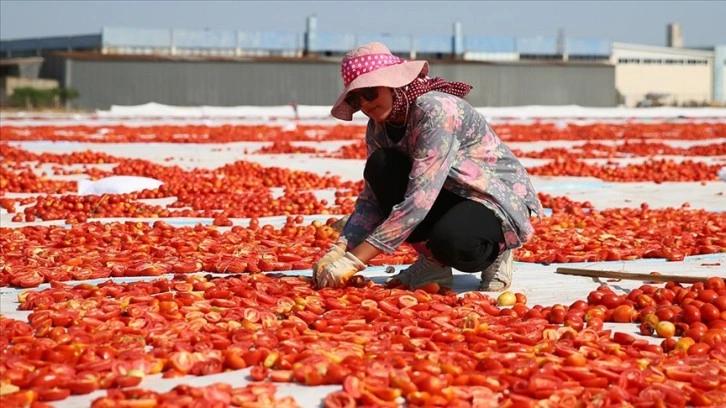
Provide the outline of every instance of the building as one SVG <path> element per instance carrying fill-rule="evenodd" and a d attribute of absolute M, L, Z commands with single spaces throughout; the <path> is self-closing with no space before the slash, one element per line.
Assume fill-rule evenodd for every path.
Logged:
<path fill-rule="evenodd" d="M 58 81 L 54 79 L 44 79 L 39 77 L 44 58 L 40 57 L 27 57 L 25 58 L 14 58 L 0 59 L 0 106 L 10 104 L 12 96 L 15 90 L 21 88 L 50 89 L 58 88 Z"/>
<path fill-rule="evenodd" d="M 562 31 L 555 37 L 465 36 L 461 23 L 454 23 L 451 35 L 336 34 L 318 32 L 316 16 L 309 16 L 304 33 L 250 32 L 227 30 L 149 29 L 104 27 L 98 35 L 0 41 L 0 59 L 36 56 L 46 58 L 39 76 L 55 79 L 63 86 L 79 89 L 78 107 L 105 108 L 109 105 L 154 102 L 173 104 L 287 104 L 292 100 L 301 104 L 329 104 L 336 89 L 330 89 L 330 82 L 337 83 L 337 64 L 344 53 L 358 45 L 372 41 L 381 41 L 400 57 L 428 59 L 436 74 L 453 80 L 474 81 L 472 103 L 485 106 L 577 104 L 587 106 L 636 105 L 650 95 L 667 93 L 670 103 L 708 103 L 724 100 L 723 83 L 724 58 L 714 58 L 717 49 L 699 50 L 614 43 L 602 40 L 569 38 Z M 294 75 L 292 69 L 313 66 L 323 70 L 314 75 L 301 72 L 307 82 L 304 87 L 296 80 L 281 89 L 275 77 Z M 160 73 L 154 74 L 159 65 L 177 80 L 173 86 L 198 84 L 199 89 L 163 89 L 161 85 L 169 81 Z M 201 87 L 228 86 L 238 80 L 246 86 L 233 92 L 228 89 L 210 90 Z M 121 83 L 115 78 L 132 65 L 137 76 Z M 259 83 L 270 83 L 272 95 L 261 95 Z M 675 41 L 680 41 L 680 28 L 673 26 L 668 31 Z M 256 63 L 273 70 L 261 73 L 249 63 Z M 199 79 L 216 72 L 219 79 Z"/>
<path fill-rule="evenodd" d="M 705 50 L 650 46 L 637 44 L 614 43 L 611 60 L 615 67 L 616 88 L 624 105 L 633 106 L 657 99 L 662 103 L 670 105 L 707 104 L 720 98 L 715 86 L 717 74 L 715 70 L 714 54 L 713 50 Z M 721 75 L 723 75 L 723 60 L 721 64 Z"/>

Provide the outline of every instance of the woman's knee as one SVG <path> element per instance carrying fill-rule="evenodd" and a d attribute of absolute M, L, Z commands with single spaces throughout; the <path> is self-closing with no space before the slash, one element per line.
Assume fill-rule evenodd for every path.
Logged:
<path fill-rule="evenodd" d="M 381 149 L 377 149 L 369 156 L 365 164 L 364 173 L 364 179 L 370 183 L 372 179 L 373 180 L 377 180 L 380 176 L 384 169 L 386 161 L 386 153 Z"/>
<path fill-rule="evenodd" d="M 499 245 L 500 244 L 474 237 L 467 237 L 457 234 L 453 231 L 443 232 L 435 228 L 432 232 L 429 238 L 428 245 L 434 257 L 441 263 L 454 268 L 463 272 L 479 272 L 491 264 L 499 252 Z"/>
<path fill-rule="evenodd" d="M 364 170 L 364 179 L 370 183 L 401 173 L 408 177 L 411 167 L 410 159 L 403 153 L 393 148 L 381 148 L 374 151 L 367 159 Z"/>

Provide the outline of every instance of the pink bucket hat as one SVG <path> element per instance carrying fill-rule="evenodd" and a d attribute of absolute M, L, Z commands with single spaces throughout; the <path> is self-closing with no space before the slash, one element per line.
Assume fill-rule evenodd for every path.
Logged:
<path fill-rule="evenodd" d="M 348 94 L 357 89 L 382 86 L 393 88 L 398 88 L 413 82 L 417 77 L 428 74 L 429 66 L 427 61 L 407 61 L 392 54 L 384 44 L 377 42 L 372 42 L 361 46 L 347 53 L 341 63 L 341 73 L 343 80 L 344 89 L 331 110 L 332 116 L 342 120 L 350 121 L 357 110 L 344 101 Z"/>

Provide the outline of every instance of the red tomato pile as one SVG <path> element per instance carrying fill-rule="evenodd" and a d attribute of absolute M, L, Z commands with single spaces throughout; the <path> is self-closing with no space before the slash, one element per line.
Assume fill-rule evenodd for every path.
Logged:
<path fill-rule="evenodd" d="M 131 126 L 115 125 L 106 126 L 0 126 L 0 133 L 2 141 L 54 141 L 108 143 L 223 143 L 247 141 L 275 141 L 279 142 L 302 141 L 346 140 L 363 139 L 366 128 L 360 126 L 336 125 L 297 125 L 294 131 L 281 126 L 261 125 L 225 125 L 217 126 L 195 125 L 175 125 Z"/>
<path fill-rule="evenodd" d="M 564 323 L 573 327 L 582 326 L 583 321 L 587 321 L 587 327 L 601 327 L 604 321 L 623 323 L 636 322 L 640 324 L 641 335 L 649 336 L 656 335 L 664 339 L 661 346 L 664 351 L 681 350 L 690 355 L 706 355 L 713 346 L 720 350 L 726 348 L 726 287 L 722 277 L 711 277 L 705 282 L 696 283 L 687 288 L 670 281 L 662 289 L 651 285 L 644 285 L 627 294 L 619 295 L 615 293 L 607 286 L 602 286 L 588 295 L 589 308 L 581 301 L 572 305 L 567 316 L 572 324 Z M 621 342 L 632 342 L 636 338 L 620 335 Z M 673 336 L 681 337 L 677 342 Z"/>
<path fill-rule="evenodd" d="M 702 140 L 723 138 L 726 134 L 726 123 L 597 123 L 586 125 L 568 124 L 564 127 L 553 124 L 536 123 L 534 124 L 511 124 L 493 125 L 494 130 L 503 140 L 508 141 L 524 142 L 538 140 L 570 140 L 581 141 L 604 140 L 674 140 Z"/>
<path fill-rule="evenodd" d="M 337 199 L 335 205 L 331 206 L 326 199 L 319 200 L 312 192 L 299 193 L 294 191 L 284 190 L 283 195 L 274 198 L 272 193 L 267 187 L 257 192 L 239 194 L 221 193 L 206 195 L 197 195 L 189 193 L 180 194 L 175 202 L 165 207 L 157 205 L 146 204 L 136 199 L 145 194 L 110 194 L 101 196 L 87 195 L 40 196 L 33 205 L 25 207 L 22 213 L 18 213 L 12 218 L 13 222 L 43 220 L 65 220 L 68 225 L 86 221 L 93 218 L 129 217 L 134 218 L 200 217 L 205 218 L 251 218 L 292 214 L 308 215 L 317 214 L 347 214 L 354 210 L 354 200 L 345 198 Z M 232 225 L 230 223 L 215 225 Z"/>
<path fill-rule="evenodd" d="M 183 273 L 203 271 L 232 273 L 308 269 L 321 251 L 327 249 L 337 234 L 329 226 L 336 218 L 330 218 L 326 224 L 318 222 L 302 226 L 303 216 L 288 217 L 287 224 L 278 230 L 269 225 L 260 227 L 258 219 L 253 218 L 248 229 L 237 225 L 224 232 L 213 226 L 174 227 L 160 220 L 151 225 L 141 222 L 109 223 L 91 222 L 79 223 L 69 228 L 57 226 L 28 226 L 12 229 L 0 228 L 0 247 L 4 255 L 4 263 L 0 272 L 0 286 L 34 287 L 44 282 L 130 276 L 152 276 L 170 272 Z M 665 258 L 672 261 L 682 260 L 685 256 L 726 252 L 726 214 L 682 208 L 651 209 L 645 205 L 638 209 L 611 209 L 599 211 L 561 197 L 557 198 L 541 194 L 544 203 L 552 203 L 554 214 L 535 222 L 536 232 L 532 239 L 514 253 L 517 261 L 543 264 L 649 258 Z M 416 257 L 410 246 L 404 245 L 391 255 L 381 254 L 369 263 L 373 265 L 395 265 L 412 263 Z M 225 218 L 217 217 L 214 224 L 224 224 Z"/>
<path fill-rule="evenodd" d="M 530 151 L 526 152 L 516 149 L 511 149 L 515 156 L 531 158 L 569 160 L 577 158 L 612 158 L 635 157 L 644 157 L 656 155 L 701 156 L 726 156 L 726 143 L 718 143 L 694 146 L 687 148 L 677 148 L 664 143 L 639 141 L 633 142 L 628 142 L 621 145 L 609 145 L 598 143 L 586 143 L 566 148 L 546 148 L 540 151 Z M 328 157 L 347 159 L 366 159 L 366 141 L 358 141 L 344 146 L 336 151 L 323 156 Z"/>
<path fill-rule="evenodd" d="M 324 155 L 324 157 L 338 158 L 343 159 L 356 159 L 365 160 L 367 157 L 367 146 L 365 141 L 358 141 L 353 143 L 342 146 L 337 150 L 328 154 Z"/>
<path fill-rule="evenodd" d="M 320 153 L 324 151 L 312 147 L 304 146 L 294 146 L 288 141 L 275 141 L 272 145 L 266 146 L 261 148 L 254 153 L 259 154 L 283 154 L 304 153 L 308 154 L 315 153 Z"/>
<path fill-rule="evenodd" d="M 82 222 L 69 228 L 57 226 L 28 226 L 12 229 L 0 228 L 0 247 L 5 257 L 0 273 L 0 286 L 34 287 L 44 282 L 130 276 L 154 276 L 169 272 L 184 273 L 203 271 L 232 273 L 308 269 L 322 250 L 326 250 L 338 235 L 329 226 L 335 218 L 302 226 L 303 216 L 288 217 L 286 225 L 277 230 L 270 225 L 260 226 L 257 218 L 252 218 L 248 229 L 237 225 L 224 232 L 214 226 L 174 227 L 160 220 L 151 225 L 141 222 L 110 223 Z M 637 209 L 621 209 L 593 210 L 588 203 L 578 203 L 568 199 L 540 194 L 543 204 L 553 207 L 553 214 L 535 222 L 536 232 L 532 239 L 515 252 L 515 259 L 521 262 L 550 264 L 574 262 L 628 260 L 644 258 L 664 258 L 671 261 L 681 261 L 686 256 L 726 252 L 726 214 L 691 209 L 686 206 L 680 208 L 650 209 L 646 204 Z M 413 263 L 416 255 L 410 246 L 404 245 L 391 255 L 382 254 L 371 261 L 371 265 L 396 265 Z M 217 216 L 214 223 L 219 226 L 231 223 L 228 218 Z M 112 203 L 118 196 L 106 196 Z"/>
<path fill-rule="evenodd" d="M 57 284 L 45 291 L 21 293 L 21 310 L 32 310 L 28 323 L 2 318 L 2 386 L 18 391 L 2 397 L 7 400 L 35 395 L 44 401 L 101 389 L 137 385 L 145 376 L 161 372 L 166 379 L 186 375 L 208 375 L 252 366 L 251 377 L 257 381 L 294 382 L 307 385 L 342 384 L 344 390 L 326 397 L 326 406 L 354 403 L 371 406 L 398 406 L 402 397 L 412 406 L 477 406 L 485 402 L 501 406 L 533 406 L 538 399 L 545 404 L 574 404 L 578 401 L 596 401 L 602 406 L 627 403 L 637 406 L 716 406 L 726 404 L 726 345 L 723 318 L 711 319 L 699 342 L 663 351 L 661 346 L 601 327 L 604 321 L 634 322 L 664 308 L 683 307 L 682 320 L 691 319 L 684 310 L 698 301 L 719 307 L 726 292 L 722 278 L 710 278 L 707 284 L 688 287 L 672 284 L 660 289 L 646 285 L 626 297 L 601 288 L 587 296 L 592 305 L 580 300 L 569 307 L 561 305 L 530 307 L 520 302 L 509 308 L 499 308 L 494 299 L 480 292 L 436 294 L 370 285 L 313 291 L 307 279 L 256 274 L 218 278 L 187 275 L 147 282 L 68 286 Z M 110 391 L 109 398 L 119 399 L 138 391 Z"/>
<path fill-rule="evenodd" d="M 477 291 L 460 296 L 433 286 L 411 291 L 399 286 L 379 286 L 358 276 L 347 288 L 314 290 L 308 278 L 260 273 L 306 269 L 338 238 L 329 221 L 303 225 L 303 214 L 349 214 L 363 182 L 347 182 L 331 177 L 238 161 L 213 170 L 189 170 L 89 151 L 67 154 L 36 154 L 1 143 L 0 192 L 35 193 L 38 197 L 18 199 L 0 198 L 0 207 L 15 214 L 14 221 L 65 220 L 69 227 L 39 226 L 0 229 L 0 286 L 34 288 L 47 281 L 50 289 L 20 292 L 19 309 L 31 312 L 26 323 L 0 315 L 0 404 L 4 406 L 36 406 L 101 389 L 109 390 L 93 407 L 180 405 L 203 400 L 207 406 L 297 406 L 291 398 L 276 399 L 274 382 L 292 382 L 305 385 L 339 384 L 343 389 L 324 397 L 325 407 L 385 406 L 507 407 L 580 406 L 585 400 L 595 406 L 726 406 L 726 288 L 722 276 L 692 285 L 644 285 L 624 295 L 603 286 L 570 305 L 529 306 L 523 293 L 510 294 L 500 302 Z M 535 224 L 536 236 L 516 252 L 517 261 L 551 263 L 657 258 L 680 261 L 684 256 L 726 252 L 726 214 L 681 208 L 596 209 L 589 203 L 539 193 L 540 201 L 554 213 Z M 519 156 L 555 159 L 548 165 L 530 169 L 530 174 L 594 176 L 607 181 L 712 181 L 720 167 L 691 161 L 648 160 L 638 165 L 589 165 L 576 158 L 669 155 L 724 156 L 724 142 L 684 149 L 671 147 L 657 140 L 700 140 L 726 137 L 726 124 L 599 124 L 563 127 L 538 123 L 531 125 L 497 125 L 496 130 L 505 141 L 566 140 L 626 140 L 619 147 L 589 142 L 570 150 L 548 149 Z M 31 141 L 221 143 L 236 141 L 264 141 L 274 143 L 260 153 L 319 153 L 318 149 L 292 147 L 292 141 L 354 140 L 333 155 L 364 159 L 363 126 L 299 126 L 293 130 L 270 126 L 165 126 L 137 127 L 113 126 L 26 127 L 0 126 L 3 141 Z M 161 188 L 123 195 L 75 196 L 76 183 L 50 179 L 34 172 L 51 162 L 54 175 L 83 173 L 94 179 L 115 175 L 148 176 L 165 182 Z M 159 374 L 165 378 L 208 375 L 245 368 L 255 383 L 238 389 L 222 383 L 198 388 L 180 385 L 165 394 L 136 388 L 148 375 Z M 163 222 L 88 222 L 99 217 L 213 217 L 213 226 L 175 227 Z M 175 278 L 123 283 L 63 285 L 63 281 L 145 276 L 152 277 L 173 273 Z M 411 264 L 417 253 L 405 244 L 393 254 L 376 256 L 371 265 Z M 634 325 L 644 338 L 603 328 L 608 322 Z M 287 223 L 279 229 L 260 224 L 259 216 L 288 215 Z M 319 200 L 310 191 L 318 189 L 335 189 L 335 203 Z M 178 201 L 165 207 L 138 200 L 176 197 Z M 249 227 L 233 226 L 232 218 L 251 218 Z M 111 172 L 93 165 L 117 163 Z M 283 188 L 283 194 L 273 198 L 270 187 Z M 82 170 L 65 170 L 68 164 L 83 164 Z M 200 276 L 197 272 L 222 273 L 224 277 Z"/>
<path fill-rule="evenodd" d="M 726 213 L 715 213 L 702 210 L 691 209 L 686 205 L 679 208 L 652 209 L 645 203 L 639 208 L 622 208 L 594 210 L 586 203 L 581 207 L 574 202 L 564 202 L 564 207 L 554 207 L 553 214 L 538 221 L 533 221 L 536 231 L 533 237 L 516 252 L 515 258 L 521 262 L 552 263 L 616 261 L 646 258 L 664 258 L 670 261 L 682 261 L 685 256 L 719 253 L 726 253 Z M 545 199 L 543 205 L 549 201 Z"/>
<path fill-rule="evenodd" d="M 66 141 L 104 143 L 157 142 L 182 143 L 222 143 L 246 141 L 284 142 L 299 141 L 354 140 L 364 138 L 365 126 L 349 125 L 308 125 L 298 124 L 294 130 L 286 129 L 281 126 L 259 125 L 232 125 L 210 126 L 200 125 L 108 126 L 0 126 L 0 134 L 3 141 Z M 699 140 L 723 138 L 726 134 L 726 123 L 661 123 L 657 124 L 637 123 L 614 124 L 610 123 L 599 123 L 588 125 L 579 125 L 570 124 L 564 127 L 546 123 L 522 124 L 503 124 L 493 125 L 494 129 L 503 140 L 521 142 L 543 140 L 651 140 L 655 139 L 676 140 Z"/>
<path fill-rule="evenodd" d="M 138 159 L 115 158 L 113 162 L 118 163 L 111 172 L 103 171 L 96 168 L 89 168 L 86 173 L 94 179 L 116 175 L 130 175 L 155 178 L 166 183 L 158 189 L 141 194 L 136 198 L 162 198 L 185 193 L 194 194 L 212 194 L 232 191 L 249 192 L 271 187 L 282 187 L 304 190 L 334 188 L 339 189 L 362 188 L 362 182 L 342 182 L 339 176 L 320 176 L 312 172 L 296 171 L 278 167 L 264 167 L 256 163 L 239 161 L 212 170 L 202 169 L 184 170 L 178 166 L 166 166 Z M 68 155 L 60 154 L 53 155 L 49 154 L 38 155 L 21 149 L 5 145 L 3 151 L 3 156 L 9 165 L 0 167 L 0 193 L 12 192 L 23 193 L 64 193 L 76 190 L 76 182 L 45 180 L 33 174 L 29 165 L 21 163 L 52 157 L 56 162 L 64 164 L 75 164 Z"/>
<path fill-rule="evenodd" d="M 214 226 L 174 227 L 160 220 L 151 225 L 141 222 L 110 223 L 90 222 L 77 224 L 68 229 L 57 226 L 28 226 L 14 229 L 0 228 L 0 248 L 3 254 L 3 262 L 0 266 L 0 286 L 35 287 L 45 282 L 92 279 L 114 277 L 157 276 L 166 273 L 187 273 L 203 271 L 225 273 L 251 273 L 310 269 L 314 261 L 329 248 L 338 235 L 329 225 L 336 219 L 332 218 L 326 223 L 315 221 L 308 225 L 302 225 L 302 216 L 289 216 L 285 226 L 277 230 L 270 225 L 260 226 L 258 219 L 252 219 L 249 228 L 235 226 L 223 232 Z M 373 265 L 414 263 L 416 252 L 408 245 L 402 245 L 393 255 L 382 254 L 370 261 Z"/>
<path fill-rule="evenodd" d="M 650 159 L 638 164 L 619 165 L 616 161 L 602 165 L 589 164 L 581 161 L 566 159 L 564 160 L 556 160 L 542 166 L 527 168 L 528 173 L 532 175 L 551 176 L 569 176 L 594 177 L 604 181 L 619 182 L 636 182 L 651 181 L 656 183 L 669 182 L 710 181 L 718 179 L 718 171 L 724 166 L 720 164 L 710 165 L 702 162 L 687 160 L 681 162 L 665 159 L 658 160 Z"/>
<path fill-rule="evenodd" d="M 77 182 L 72 181 L 50 180 L 36 175 L 30 167 L 26 165 L 21 165 L 11 169 L 5 166 L 0 166 L 0 194 L 4 194 L 8 192 L 26 192 L 52 194 L 62 192 L 77 191 Z"/>
<path fill-rule="evenodd" d="M 291 396 L 280 399 L 275 398 L 276 386 L 268 382 L 258 382 L 235 388 L 228 384 L 217 383 L 202 387 L 193 387 L 185 385 L 180 385 L 168 392 L 161 393 L 142 389 L 114 389 L 108 391 L 108 397 L 97 399 L 92 403 L 91 408 L 141 407 L 154 407 L 158 406 L 173 407 L 198 406 L 201 401 L 204 407 L 215 408 L 226 408 L 230 406 L 247 408 L 264 407 L 287 408 L 300 408 Z"/>
<path fill-rule="evenodd" d="M 608 158 L 641 157 L 659 155 L 688 156 L 726 156 L 726 142 L 693 146 L 686 148 L 673 147 L 667 144 L 658 142 L 627 141 L 621 145 L 608 145 L 600 143 L 587 143 L 566 148 L 546 148 L 541 151 L 534 151 L 524 152 L 514 149 L 513 151 L 517 157 L 560 159 L 585 158 Z"/>

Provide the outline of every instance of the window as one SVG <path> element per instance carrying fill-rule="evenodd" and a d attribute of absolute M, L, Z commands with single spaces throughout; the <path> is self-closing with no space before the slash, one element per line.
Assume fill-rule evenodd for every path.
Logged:
<path fill-rule="evenodd" d="M 618 61 L 619 64 L 637 64 L 660 65 L 664 64 L 667 65 L 682 65 L 686 64 L 691 65 L 707 65 L 708 61 L 704 59 L 681 59 L 669 58 L 665 59 L 659 58 L 619 58 Z"/>
<path fill-rule="evenodd" d="M 618 63 L 625 64 L 640 64 L 640 62 L 641 62 L 639 58 L 619 58 L 618 61 Z"/>

